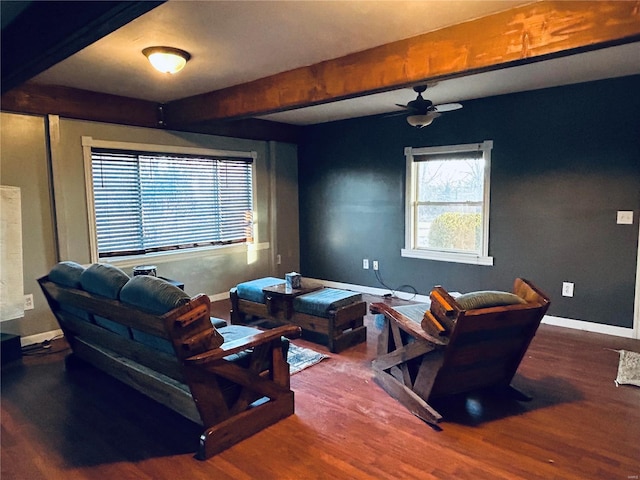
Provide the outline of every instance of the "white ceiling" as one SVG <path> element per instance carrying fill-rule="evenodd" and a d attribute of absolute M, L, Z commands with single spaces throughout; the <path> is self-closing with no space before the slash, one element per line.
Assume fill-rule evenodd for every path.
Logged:
<path fill-rule="evenodd" d="M 427 32 L 533 2 L 529 0 L 401 0 L 379 1 L 360 0 L 252 1 L 196 1 L 170 0 L 35 77 L 31 81 L 41 84 L 59 85 L 159 102 L 166 102 L 243 83 Z M 529 65 L 439 82 L 431 87 L 425 96 L 437 104 L 592 80 L 640 73 L 640 42 Z M 310 124 L 399 110 L 395 103 L 406 103 L 416 97 L 410 89 L 395 91 L 264 116 L 260 118 L 300 125 Z M 163 75 L 153 70 L 141 52 L 143 48 L 155 45 L 168 45 L 186 50 L 193 56 L 184 70 L 175 75 Z"/>

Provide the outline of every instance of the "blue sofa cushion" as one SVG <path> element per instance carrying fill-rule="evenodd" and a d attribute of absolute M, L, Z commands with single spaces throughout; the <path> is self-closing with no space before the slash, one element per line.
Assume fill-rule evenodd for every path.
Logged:
<path fill-rule="evenodd" d="M 172 344 L 169 340 L 162 338 L 140 331 L 136 329 L 132 329 L 132 333 L 133 339 L 152 348 L 154 348 L 163 352 L 173 355 L 175 354 Z M 214 327 L 219 330 L 223 327 L 226 327 L 226 321 L 215 317 L 210 317 L 211 322 Z"/>
<path fill-rule="evenodd" d="M 162 315 L 176 308 L 189 302 L 190 298 L 184 291 L 160 278 L 146 275 L 141 275 L 132 277 L 120 291 L 120 300 L 124 303 L 134 306 L 148 313 L 158 315 Z"/>
<path fill-rule="evenodd" d="M 117 299 L 120 291 L 124 284 L 129 280 L 129 276 L 118 267 L 108 264 L 97 263 L 90 266 L 84 271 L 80 278 L 82 287 L 85 291 L 112 299 Z M 103 317 L 94 314 L 94 320 L 96 324 L 110 331 L 128 338 L 131 337 L 130 329 L 126 326 Z"/>
<path fill-rule="evenodd" d="M 477 291 L 461 295 L 455 299 L 458 304 L 464 310 L 469 310 L 502 306 L 514 305 L 527 303 L 524 299 L 512 293 L 499 291 L 487 290 L 489 291 Z"/>
<path fill-rule="evenodd" d="M 356 302 L 362 301 L 362 295 L 355 292 L 331 288 L 323 288 L 318 290 L 295 298 L 293 304 L 294 311 L 320 317 L 328 318 L 330 311 L 338 309 Z"/>
<path fill-rule="evenodd" d="M 125 325 L 119 323 L 98 315 L 94 315 L 94 322 L 99 326 L 119 335 L 123 336 L 127 338 L 131 338 L 131 332 L 130 328 Z"/>
<path fill-rule="evenodd" d="M 264 294 L 262 290 L 263 288 L 280 284 L 284 284 L 285 280 L 273 277 L 266 277 L 241 283 L 236 286 L 238 297 L 241 299 L 258 303 L 265 303 Z"/>
<path fill-rule="evenodd" d="M 104 264 L 98 263 L 90 266 L 83 272 L 80 279 L 82 287 L 85 291 L 112 299 L 118 299 L 119 293 L 122 287 L 129 281 L 129 277 L 124 271 L 117 267 L 109 264 Z"/>
<path fill-rule="evenodd" d="M 60 285 L 77 289 L 82 289 L 80 278 L 85 269 L 86 268 L 76 262 L 68 261 L 63 261 L 54 266 L 48 274 L 49 280 Z M 92 318 L 90 314 L 82 309 L 64 304 L 61 304 L 61 309 L 85 321 L 91 322 Z"/>
<path fill-rule="evenodd" d="M 85 270 L 83 266 L 75 262 L 69 261 L 63 261 L 54 266 L 49 273 L 48 277 L 52 282 L 73 288 L 80 289 L 82 288 L 80 279 L 82 274 Z"/>

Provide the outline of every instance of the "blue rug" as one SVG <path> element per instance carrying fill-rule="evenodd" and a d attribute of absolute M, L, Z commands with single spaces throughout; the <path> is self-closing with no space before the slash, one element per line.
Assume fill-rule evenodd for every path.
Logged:
<path fill-rule="evenodd" d="M 288 362 L 290 365 L 290 374 L 292 375 L 316 364 L 329 357 L 329 356 L 310 349 L 298 346 L 290 342 L 288 354 Z"/>

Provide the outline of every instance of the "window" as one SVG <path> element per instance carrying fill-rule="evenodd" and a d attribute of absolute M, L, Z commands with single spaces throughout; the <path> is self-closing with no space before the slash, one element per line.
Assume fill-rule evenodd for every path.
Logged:
<path fill-rule="evenodd" d="M 486 141 L 480 144 L 470 144 L 438 147 L 406 148 L 407 180 L 405 242 L 402 256 L 485 265 L 493 265 L 493 260 L 488 253 L 490 154 L 493 141 Z"/>
<path fill-rule="evenodd" d="M 94 215 L 95 233 L 93 241 L 99 258 L 134 255 L 207 246 L 251 242 L 253 235 L 253 161 L 255 155 L 250 152 L 225 152 L 182 149 L 178 152 L 163 153 L 157 145 L 157 151 L 146 151 L 154 146 L 141 146 L 136 150 L 101 146 L 106 142 L 90 141 L 90 205 Z"/>

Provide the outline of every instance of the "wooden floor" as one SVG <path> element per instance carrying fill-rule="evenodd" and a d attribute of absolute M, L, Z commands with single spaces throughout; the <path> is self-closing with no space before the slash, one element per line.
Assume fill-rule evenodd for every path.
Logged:
<path fill-rule="evenodd" d="M 640 475 L 640 387 L 614 385 L 620 348 L 640 352 L 640 341 L 542 325 L 515 378 L 513 385 L 534 397 L 528 404 L 476 396 L 450 399 L 437 405 L 446 418 L 441 431 L 433 430 L 394 401 L 373 381 L 370 362 L 375 355 L 377 332 L 373 316 L 367 316 L 368 342 L 347 350 L 293 376 L 291 382 L 296 398 L 296 414 L 203 463 L 193 458 L 200 430 L 197 426 L 94 369 L 66 372 L 63 364 L 65 341 L 54 341 L 48 355 L 32 356 L 2 367 L 1 414 L 1 480 L 21 479 L 388 479 L 637 479 Z M 228 319 L 228 301 L 216 302 L 214 314 Z M 295 343 L 327 352 L 325 348 L 296 339 Z"/>

